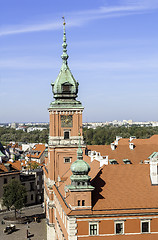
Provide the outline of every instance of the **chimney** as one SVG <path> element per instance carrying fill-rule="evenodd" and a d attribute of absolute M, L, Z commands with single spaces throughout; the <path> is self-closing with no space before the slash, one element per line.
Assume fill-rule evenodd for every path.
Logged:
<path fill-rule="evenodd" d="M 130 136 L 129 142 L 130 140 L 130 142 L 134 139 L 136 139 L 136 136 Z"/>
<path fill-rule="evenodd" d="M 115 143 L 111 143 L 111 149 L 114 150 L 116 149 Z"/>
<path fill-rule="evenodd" d="M 116 144 L 114 145 L 118 145 L 118 141 L 123 137 L 117 136 L 116 135 L 116 139 L 114 143 Z"/>
<path fill-rule="evenodd" d="M 134 149 L 135 145 L 134 144 L 130 142 L 129 145 L 129 147 L 132 151 Z"/>
<path fill-rule="evenodd" d="M 155 156 L 154 158 L 151 158 L 150 161 L 150 177 L 152 185 L 157 185 L 158 183 L 158 177 L 157 166 L 158 160 Z"/>

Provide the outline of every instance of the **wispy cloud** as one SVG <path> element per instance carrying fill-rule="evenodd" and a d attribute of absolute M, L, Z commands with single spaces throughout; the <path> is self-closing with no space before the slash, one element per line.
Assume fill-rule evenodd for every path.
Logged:
<path fill-rule="evenodd" d="M 51 30 L 56 30 L 60 28 L 61 28 L 61 24 L 59 22 L 55 22 L 53 23 L 42 24 L 30 25 L 25 25 L 13 26 L 9 26 L 5 28 L 3 26 L 3 28 L 0 32 L 0 36 L 10 35 L 23 33 L 34 32 L 44 31 Z"/>
<path fill-rule="evenodd" d="M 79 26 L 90 21 L 92 21 L 98 19 L 108 18 L 121 17 L 130 15 L 139 14 L 145 13 L 156 9 L 158 8 L 158 1 L 156 0 L 132 0 L 134 1 L 126 0 L 120 0 L 117 5 L 111 5 L 107 4 L 96 9 L 92 9 L 84 11 L 82 11 L 72 12 L 65 14 L 69 16 L 68 23 L 68 27 Z M 24 33 L 44 31 L 56 30 L 61 28 L 61 22 L 59 21 L 52 21 L 48 22 L 47 22 L 43 24 L 39 23 L 35 24 L 25 24 L 21 25 L 5 26 L 1 27 L 0 33 L 0 37 L 8 35 L 20 34 Z"/>

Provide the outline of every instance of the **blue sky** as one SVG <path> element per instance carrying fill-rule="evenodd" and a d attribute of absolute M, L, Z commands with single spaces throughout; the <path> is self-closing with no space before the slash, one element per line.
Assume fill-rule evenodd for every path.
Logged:
<path fill-rule="evenodd" d="M 78 1 L 70 0 L 60 0 L 56 1 L 48 0 L 0 0 L 0 101 L 1 105 L 0 118 L 0 122 L 46 122 L 49 120 L 48 115 L 48 107 L 53 98 L 51 90 L 51 81 L 55 81 L 60 69 L 62 62 L 60 57 L 62 53 L 62 16 L 65 16 L 69 59 L 68 62 L 75 79 L 79 81 L 79 97 L 85 108 L 83 116 L 83 121 L 104 121 L 130 119 L 138 121 L 158 120 L 158 113 L 157 109 L 158 99 L 158 31 L 157 27 L 158 17 L 158 0 L 82 0 Z"/>

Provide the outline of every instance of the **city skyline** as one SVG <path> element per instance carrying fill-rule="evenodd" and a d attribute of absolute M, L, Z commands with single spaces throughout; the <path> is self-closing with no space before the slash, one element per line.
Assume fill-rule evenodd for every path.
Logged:
<path fill-rule="evenodd" d="M 55 81 L 61 67 L 62 41 L 63 34 L 62 25 L 62 16 L 65 16 L 69 59 L 68 63 L 74 77 L 79 83 L 79 99 L 85 108 L 83 115 L 83 122 L 101 122 L 113 120 L 133 119 L 135 121 L 158 121 L 156 109 L 158 100 L 157 90 L 158 86 L 158 34 L 156 30 L 155 25 L 158 19 L 158 4 L 156 0 L 120 1 L 86 1 L 74 2 L 70 0 L 66 2 L 61 0 L 55 3 L 48 0 L 44 2 L 40 0 L 23 2 L 16 0 L 13 2 L 7 0 L 1 4 L 0 22 L 1 20 L 0 35 L 0 95 L 1 107 L 0 122 L 48 122 L 48 110 L 49 104 L 53 99 L 53 95 L 51 91 L 51 81 Z"/>

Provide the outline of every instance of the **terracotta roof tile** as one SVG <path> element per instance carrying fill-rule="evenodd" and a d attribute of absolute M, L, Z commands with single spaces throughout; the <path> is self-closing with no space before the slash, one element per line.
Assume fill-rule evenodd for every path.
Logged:
<path fill-rule="evenodd" d="M 96 187 L 93 193 L 93 210 L 102 210 L 111 209 L 115 210 L 124 209 L 133 209 L 154 208 L 158 208 L 157 195 L 158 197 L 158 186 L 152 186 L 150 179 L 149 165 L 144 164 L 142 165 L 112 165 L 104 166 L 93 180 L 92 184 Z"/>
<path fill-rule="evenodd" d="M 112 150 L 110 145 L 89 145 L 86 147 L 90 150 L 100 152 L 102 156 L 108 156 L 109 159 L 114 159 L 120 164 L 124 164 L 123 161 L 123 159 L 129 159 L 133 164 L 137 164 L 140 163 L 141 160 L 148 160 L 148 158 L 152 153 L 157 151 L 158 153 L 158 135 L 153 135 L 151 138 L 147 139 L 136 139 L 132 140 L 132 144 L 133 142 L 135 146 L 133 150 L 132 151 L 129 147 L 129 139 L 120 139 L 117 146 L 115 150 Z"/>
<path fill-rule="evenodd" d="M 0 173 L 7 172 L 8 172 L 8 169 L 3 165 L 5 164 L 0 164 Z"/>

